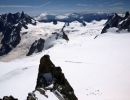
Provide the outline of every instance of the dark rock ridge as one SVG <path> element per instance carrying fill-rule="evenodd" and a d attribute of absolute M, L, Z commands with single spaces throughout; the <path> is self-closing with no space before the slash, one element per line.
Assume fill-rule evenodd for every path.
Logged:
<path fill-rule="evenodd" d="M 28 53 L 27 52 L 27 56 L 29 56 L 33 54 L 33 53 L 37 53 L 42 51 L 44 48 L 44 46 L 45 40 L 41 38 L 40 39 L 35 41 L 31 46 Z"/>
<path fill-rule="evenodd" d="M 128 31 L 129 33 L 130 31 L 130 16 L 129 12 L 126 12 L 125 16 L 123 17 L 122 17 L 115 13 L 111 18 L 109 18 L 104 27 L 105 28 L 103 28 L 101 33 L 106 33 L 109 28 L 113 28 L 114 27 L 118 28 L 118 31 L 116 32 L 118 32 L 124 29 Z"/>
<path fill-rule="evenodd" d="M 27 24 L 31 24 L 36 25 L 36 21 L 31 17 L 23 12 L 21 13 L 18 12 L 18 13 L 11 14 L 13 13 L 4 14 L 0 15 L 0 35 L 1 33 L 0 38 L 1 41 L 0 46 L 1 44 L 0 49 L 0 56 L 7 54 L 20 43 L 21 39 L 20 32 L 22 27 L 26 28 L 25 29 L 29 28 L 27 26 Z"/>
<path fill-rule="evenodd" d="M 17 100 L 19 99 L 12 97 L 14 96 L 4 96 L 3 99 L 0 99 L 1 100 Z"/>
<path fill-rule="evenodd" d="M 65 27 L 69 25 L 66 23 L 65 24 L 62 29 L 61 31 L 62 33 L 62 38 L 66 40 L 67 41 L 69 41 L 69 39 L 67 35 L 64 30 Z"/>
<path fill-rule="evenodd" d="M 67 41 L 69 41 L 68 35 L 65 33 L 64 29 L 67 25 L 68 26 L 69 23 L 65 23 L 63 27 L 62 28 L 60 33 L 55 32 L 51 34 L 55 35 L 55 39 L 57 40 L 57 39 L 61 38 Z"/>

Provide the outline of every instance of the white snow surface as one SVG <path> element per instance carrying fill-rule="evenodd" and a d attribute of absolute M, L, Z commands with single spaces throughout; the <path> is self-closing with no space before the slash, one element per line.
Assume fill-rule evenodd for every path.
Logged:
<path fill-rule="evenodd" d="M 60 39 L 52 42 L 56 45 L 49 49 L 37 54 L 27 57 L 18 58 L 14 60 L 7 62 L 0 62 L 0 97 L 12 95 L 20 100 L 26 100 L 27 94 L 35 89 L 36 82 L 38 71 L 39 61 L 41 57 L 45 54 L 49 54 L 52 61 L 56 66 L 61 66 L 63 72 L 71 85 L 74 89 L 75 93 L 79 100 L 130 100 L 130 52 L 129 54 L 130 48 L 130 33 L 115 33 L 112 31 L 99 35 L 95 40 L 94 37 L 100 33 L 102 28 L 105 21 L 96 22 L 98 21 L 94 21 L 91 23 L 87 23 L 87 27 L 83 27 L 80 23 L 76 22 L 70 23 L 72 24 L 64 29 L 68 34 L 70 41 L 68 42 Z M 58 100 L 53 93 L 47 91 L 48 98 L 46 98 L 37 92 L 36 95 L 40 100 Z M 48 32 L 54 27 L 49 27 Z"/>
<path fill-rule="evenodd" d="M 62 34 L 62 32 L 61 31 L 65 23 L 63 22 L 58 22 L 57 26 L 56 24 L 55 26 L 52 22 L 50 23 L 43 23 L 37 22 L 37 23 L 36 27 L 35 25 L 28 24 L 28 29 L 26 29 L 22 28 L 21 35 L 21 40 L 19 44 L 18 44 L 16 48 L 15 48 L 8 54 L 4 56 L 0 57 L 0 61 L 9 61 L 17 58 L 24 57 L 25 57 L 27 53 L 28 53 L 31 46 L 35 41 L 36 40 L 40 39 L 41 38 L 45 39 L 45 43 L 44 50 L 53 46 L 55 41 L 55 37 L 51 35 L 53 34 L 52 33 L 56 32 L 60 34 Z M 85 27 L 80 23 L 76 21 L 71 23 L 70 22 L 70 26 L 66 26 L 66 28 L 64 30 L 67 35 L 71 35 L 70 34 L 74 35 L 78 35 L 87 34 L 88 36 L 93 35 L 99 34 L 103 26 L 102 22 L 103 23 L 106 21 L 104 20 L 100 22 L 94 21 L 91 23 L 87 23 L 86 21 L 87 26 Z"/>

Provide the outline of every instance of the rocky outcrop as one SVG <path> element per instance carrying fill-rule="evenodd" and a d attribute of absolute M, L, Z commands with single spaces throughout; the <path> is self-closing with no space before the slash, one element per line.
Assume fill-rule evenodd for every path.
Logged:
<path fill-rule="evenodd" d="M 38 99 L 34 93 L 28 93 L 27 99 L 25 100 L 38 100 Z"/>
<path fill-rule="evenodd" d="M 119 25 L 119 27 L 118 25 L 119 31 L 124 29 L 128 30 L 129 33 L 130 31 L 130 14 L 128 13 L 126 13 L 126 15 L 123 20 Z"/>
<path fill-rule="evenodd" d="M 109 18 L 104 27 L 105 28 L 103 28 L 101 33 L 106 33 L 109 28 L 113 28 L 114 27 L 118 28 L 118 31 L 120 31 L 124 29 L 128 30 L 129 32 L 130 30 L 130 16 L 129 12 L 126 12 L 125 16 L 123 17 L 122 17 L 115 13 L 110 19 Z"/>
<path fill-rule="evenodd" d="M 0 38 L 1 42 L 0 40 L 1 44 L 0 42 L 1 45 L 0 50 L 0 56 L 4 55 L 8 53 L 20 43 L 21 39 L 20 32 L 22 27 L 26 28 L 25 29 L 29 28 L 27 26 L 27 24 L 31 24 L 36 25 L 36 21 L 31 17 L 23 12 L 21 13 L 17 12 L 19 13 L 12 14 L 12 13 L 0 15 L 0 33 L 2 33 L 1 37 L 0 35 L 1 40 Z"/>
<path fill-rule="evenodd" d="M 74 91 L 74 90 L 66 78 L 63 72 L 62 71 L 61 67 L 56 67 L 52 61 L 50 60 L 50 56 L 48 55 L 43 55 L 45 56 L 41 57 L 39 67 L 37 81 L 36 85 L 35 90 L 32 94 L 34 94 L 35 91 L 38 91 L 45 96 L 47 96 L 46 94 L 46 90 L 50 90 L 50 92 L 54 93 L 55 96 L 60 100 L 78 100 L 78 99 L 75 94 Z M 52 86 L 48 88 L 48 86 L 50 86 L 51 84 Z"/>
<path fill-rule="evenodd" d="M 54 25 L 57 25 L 57 21 L 55 19 L 53 22 Z"/>
<path fill-rule="evenodd" d="M 64 25 L 61 31 L 62 33 L 62 38 L 66 40 L 67 41 L 69 41 L 69 39 L 67 35 L 64 30 L 65 27 L 68 26 L 68 23 L 64 23 L 66 24 Z"/>
<path fill-rule="evenodd" d="M 37 53 L 42 51 L 44 48 L 44 46 L 45 40 L 40 38 L 40 39 L 35 41 L 31 46 L 28 53 L 27 52 L 27 56 L 29 56 L 33 54 L 33 53 Z"/>
<path fill-rule="evenodd" d="M 12 97 L 14 96 L 4 96 L 3 99 L 0 99 L 1 100 L 17 100 L 19 99 Z"/>
<path fill-rule="evenodd" d="M 57 40 L 57 39 L 61 38 L 67 41 L 69 41 L 68 35 L 65 33 L 64 28 L 67 27 L 65 26 L 69 24 L 67 23 L 65 23 L 65 24 L 62 28 L 60 33 L 55 32 L 51 34 L 55 35 L 55 39 Z"/>

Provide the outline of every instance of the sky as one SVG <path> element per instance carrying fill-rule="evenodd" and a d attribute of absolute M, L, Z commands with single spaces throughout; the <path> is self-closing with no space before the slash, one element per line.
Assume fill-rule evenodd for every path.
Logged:
<path fill-rule="evenodd" d="M 121 12 L 130 11 L 130 0 L 0 0 L 0 13 L 6 13 L 10 12 L 14 13 L 20 11 L 18 12 L 25 11 L 27 13 L 34 15 L 38 15 L 38 14 L 46 12 L 46 13 L 55 14 L 71 13 L 74 12 L 90 13 L 101 12 L 108 12 L 106 13 Z"/>

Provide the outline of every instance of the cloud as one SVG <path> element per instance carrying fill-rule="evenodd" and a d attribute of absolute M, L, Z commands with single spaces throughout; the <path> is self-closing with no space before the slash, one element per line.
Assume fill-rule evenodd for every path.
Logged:
<path fill-rule="evenodd" d="M 121 2 L 119 2 L 111 4 L 111 6 L 123 6 L 125 4 Z"/>
<path fill-rule="evenodd" d="M 28 5 L 0 5 L 0 8 L 29 8 L 34 6 Z"/>
<path fill-rule="evenodd" d="M 43 4 L 39 5 L 0 5 L 0 8 L 33 8 L 37 7 L 37 8 L 46 6 L 52 2 L 48 1 Z"/>
<path fill-rule="evenodd" d="M 85 4 L 76 4 L 76 6 L 83 7 L 87 7 L 89 5 Z"/>
<path fill-rule="evenodd" d="M 38 7 L 42 7 L 46 6 L 52 2 L 49 1 L 41 5 L 37 6 Z"/>

